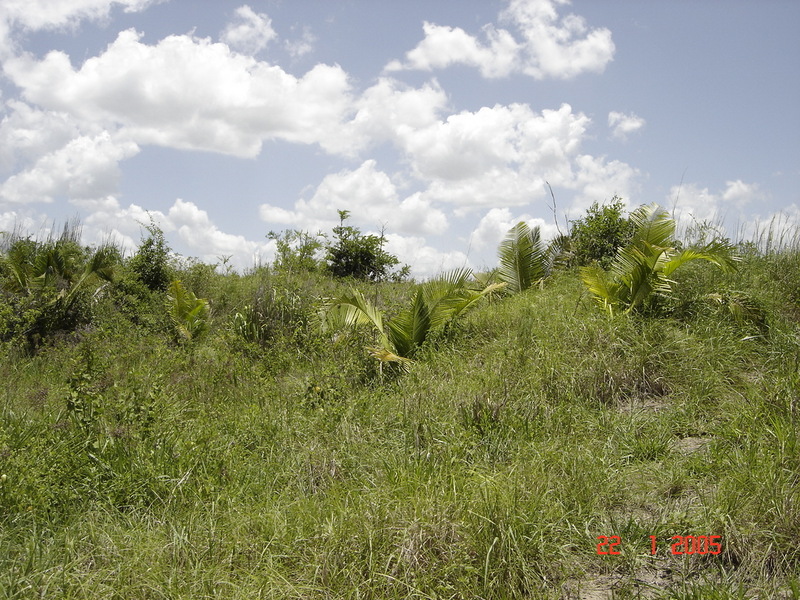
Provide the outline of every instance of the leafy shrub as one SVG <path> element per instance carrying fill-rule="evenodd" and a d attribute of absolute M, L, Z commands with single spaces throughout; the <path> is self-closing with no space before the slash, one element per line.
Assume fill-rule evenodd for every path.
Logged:
<path fill-rule="evenodd" d="M 119 254 L 115 247 L 103 246 L 93 252 L 78 245 L 76 226 L 72 225 L 57 239 L 40 242 L 27 238 L 12 239 L 6 251 L 0 255 L 0 278 L 2 282 L 4 307 L 0 312 L 0 339 L 7 340 L 17 337 L 27 350 L 34 350 L 43 339 L 58 331 L 73 331 L 79 326 L 90 322 L 92 317 L 92 305 L 89 287 L 97 280 L 112 281 L 116 264 L 119 260 Z"/>
<path fill-rule="evenodd" d="M 595 261 L 600 263 L 603 268 L 609 267 L 619 248 L 623 247 L 632 237 L 634 230 L 634 224 L 628 219 L 623 216 L 624 205 L 621 198 L 615 196 L 609 204 L 599 205 L 596 201 L 590 207 L 583 218 L 572 222 L 570 232 L 570 249 L 573 254 L 573 260 L 575 264 L 582 266 L 588 265 Z"/>
<path fill-rule="evenodd" d="M 383 250 L 384 236 L 363 235 L 358 228 L 344 225 L 344 221 L 349 217 L 349 212 L 345 210 L 339 210 L 340 225 L 333 228 L 334 242 L 326 246 L 327 253 L 326 260 L 328 272 L 337 277 L 352 277 L 357 279 L 375 281 L 383 281 L 390 277 L 394 280 L 401 280 L 409 274 L 409 268 L 406 264 L 398 271 L 392 274 L 392 268 L 399 264 L 399 259 Z"/>
<path fill-rule="evenodd" d="M 307 232 L 298 230 L 287 230 L 280 234 L 270 230 L 267 238 L 276 241 L 277 251 L 274 266 L 275 270 L 289 273 L 318 271 L 324 264 L 320 258 L 324 247 L 323 241 L 324 235 L 319 233 L 314 237 Z"/>
<path fill-rule="evenodd" d="M 713 240 L 702 247 L 677 250 L 677 243 L 673 238 L 675 231 L 675 221 L 669 217 L 665 210 L 656 204 L 639 207 L 629 218 L 635 227 L 631 240 L 624 248 L 620 249 L 607 272 L 596 264 L 581 269 L 581 278 L 596 301 L 611 315 L 621 312 L 628 313 L 640 309 L 658 295 L 667 296 L 671 294 L 673 282 L 669 278 L 674 271 L 686 263 L 697 260 L 705 260 L 728 272 L 733 271 L 737 259 L 732 255 L 730 246 L 722 241 Z"/>
<path fill-rule="evenodd" d="M 169 255 L 170 249 L 165 240 L 162 230 L 151 220 L 150 224 L 146 226 L 149 236 L 143 240 L 134 256 L 130 259 L 129 267 L 150 290 L 157 291 L 165 291 L 173 277 L 173 272 L 169 265 Z"/>

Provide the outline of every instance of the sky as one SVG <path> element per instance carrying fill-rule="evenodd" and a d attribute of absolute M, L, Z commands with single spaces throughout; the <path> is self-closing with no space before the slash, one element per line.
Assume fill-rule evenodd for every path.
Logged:
<path fill-rule="evenodd" d="M 683 227 L 709 222 L 735 238 L 761 233 L 772 223 L 796 227 L 800 215 L 800 1 L 784 0 L 253 0 L 3 0 L 0 4 L 0 230 L 41 235 L 77 216 L 87 245 L 111 239 L 133 253 L 152 218 L 177 253 L 212 264 L 224 262 L 242 270 L 273 260 L 275 245 L 266 234 L 286 230 L 330 233 L 343 209 L 351 212 L 348 223 L 369 234 L 384 231 L 387 247 L 421 279 L 464 265 L 480 271 L 497 265 L 497 247 L 508 229 L 522 219 L 552 238 L 593 204 L 622 198 L 628 210 L 654 201 L 669 209 Z"/>

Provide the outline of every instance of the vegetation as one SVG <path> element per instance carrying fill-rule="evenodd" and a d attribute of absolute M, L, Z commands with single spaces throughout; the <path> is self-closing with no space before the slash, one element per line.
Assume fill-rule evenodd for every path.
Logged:
<path fill-rule="evenodd" d="M 709 261 L 724 271 L 734 271 L 736 260 L 727 244 L 714 239 L 704 246 L 677 250 L 678 243 L 673 239 L 675 234 L 675 223 L 662 208 L 655 204 L 638 208 L 629 217 L 634 229 L 628 245 L 619 249 L 607 272 L 597 265 L 581 268 L 581 277 L 596 301 L 611 315 L 621 312 L 628 313 L 641 308 L 657 295 L 668 296 L 672 291 L 673 282 L 669 278 L 675 270 L 692 261 L 699 260 Z"/>
<path fill-rule="evenodd" d="M 335 277 L 350 277 L 361 280 L 376 281 L 383 281 L 391 278 L 396 281 L 403 280 L 408 274 L 410 269 L 407 265 L 393 273 L 392 268 L 399 264 L 399 258 L 382 250 L 385 241 L 383 236 L 363 235 L 358 228 L 343 225 L 349 216 L 349 211 L 339 210 L 340 225 L 333 228 L 334 241 L 326 246 L 327 253 L 326 262 L 328 272 Z"/>
<path fill-rule="evenodd" d="M 601 205 L 596 202 L 591 205 L 584 217 L 571 222 L 569 238 L 573 264 L 581 266 L 587 266 L 597 262 L 605 269 L 609 268 L 619 249 L 625 246 L 630 240 L 634 233 L 634 223 L 623 215 L 624 207 L 622 199 L 615 196 L 610 203 Z"/>
<path fill-rule="evenodd" d="M 21 270 L 58 240 L 6 239 L 0 276 L 0 379 L 0 598 L 307 598 L 492 598 L 795 598 L 800 596 L 800 339 L 800 240 L 742 244 L 737 270 L 722 270 L 675 245 L 674 230 L 657 209 L 646 208 L 631 215 L 638 232 L 612 262 L 607 287 L 619 282 L 623 258 L 647 275 L 652 299 L 667 278 L 669 291 L 651 311 L 638 292 L 621 292 L 609 301 L 624 318 L 607 318 L 586 294 L 580 271 L 552 268 L 540 284 L 499 299 L 463 271 L 423 284 L 343 280 L 316 269 L 261 267 L 241 275 L 198 263 L 174 263 L 165 290 L 148 288 L 134 259 L 124 260 L 111 248 L 88 270 L 97 251 L 80 247 L 74 235 L 60 242 L 73 267 Z M 75 287 L 71 321 L 35 321 L 63 291 L 63 301 Z M 388 377 L 364 346 L 412 360 Z M 20 352 L 33 322 L 40 323 L 38 345 Z M 720 553 L 703 553 L 703 537 L 719 535 Z M 612 550 L 597 536 L 619 536 L 618 555 L 597 553 Z M 684 553 L 689 535 L 701 544 L 693 554 Z M 113 278 L 103 278 L 99 264 L 113 267 Z"/>
<path fill-rule="evenodd" d="M 136 254 L 132 258 L 129 263 L 129 268 L 142 283 L 149 289 L 153 291 L 165 291 L 173 278 L 173 273 L 169 263 L 169 257 L 170 249 L 165 240 L 163 232 L 152 220 L 146 227 L 149 234 L 141 243 Z"/>
<path fill-rule="evenodd" d="M 368 347 L 369 353 L 383 362 L 399 363 L 405 367 L 433 333 L 444 329 L 460 315 L 476 304 L 480 299 L 505 285 L 501 283 L 490 284 L 479 290 L 468 289 L 467 284 L 472 272 L 466 269 L 455 271 L 441 278 L 418 286 L 412 297 L 411 305 L 392 318 L 384 328 L 384 314 L 367 300 L 361 292 L 355 290 L 329 301 L 324 310 L 323 324 L 328 331 L 362 325 L 372 326 L 378 336 L 378 347 Z"/>
<path fill-rule="evenodd" d="M 547 263 L 547 254 L 540 238 L 540 231 L 538 227 L 531 229 L 525 222 L 520 222 L 509 231 L 499 248 L 499 262 L 498 279 L 506 284 L 506 291 L 513 294 L 521 292 L 542 281 L 548 274 L 550 269 Z"/>

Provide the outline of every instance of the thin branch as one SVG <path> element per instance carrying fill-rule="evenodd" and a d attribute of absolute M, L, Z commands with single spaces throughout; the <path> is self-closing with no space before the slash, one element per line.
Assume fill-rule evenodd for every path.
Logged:
<path fill-rule="evenodd" d="M 560 229 L 558 222 L 557 214 L 556 201 L 552 188 L 548 181 L 544 180 L 550 192 L 551 197 L 553 202 L 551 209 L 554 216 L 554 220 L 559 236 L 563 235 Z"/>

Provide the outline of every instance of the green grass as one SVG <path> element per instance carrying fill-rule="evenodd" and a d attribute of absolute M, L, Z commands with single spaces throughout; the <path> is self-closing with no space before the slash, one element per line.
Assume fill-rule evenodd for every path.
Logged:
<path fill-rule="evenodd" d="M 100 297 L 90 326 L 45 344 L 31 357 L 4 343 L 0 378 L 0 598 L 277 598 L 580 598 L 582 593 L 609 598 L 800 598 L 800 390 L 796 254 L 785 252 L 748 259 L 738 275 L 720 275 L 698 266 L 681 273 L 675 295 L 661 317 L 609 318 L 590 301 L 576 273 L 559 273 L 540 288 L 482 305 L 424 346 L 409 373 L 381 373 L 364 349 L 370 332 L 326 338 L 314 326 L 319 299 L 343 292 L 345 284 L 316 276 L 287 277 L 267 272 L 222 276 L 196 266 L 180 276 L 188 288 L 209 300 L 213 318 L 208 335 L 194 344 L 175 343 L 163 302 L 113 294 Z M 764 324 L 736 323 L 726 312 L 696 299 L 723 288 L 747 294 L 763 307 Z M 258 300 L 274 326 L 260 343 L 247 342 L 233 333 L 233 314 Z M 668 551 L 674 535 L 722 535 L 723 552 L 716 556 L 672 556 Z M 408 303 L 410 285 L 386 285 L 364 291 L 389 314 Z M 621 536 L 620 556 L 597 555 L 599 535 Z M 658 556 L 650 556 L 650 535 L 658 537 Z"/>

